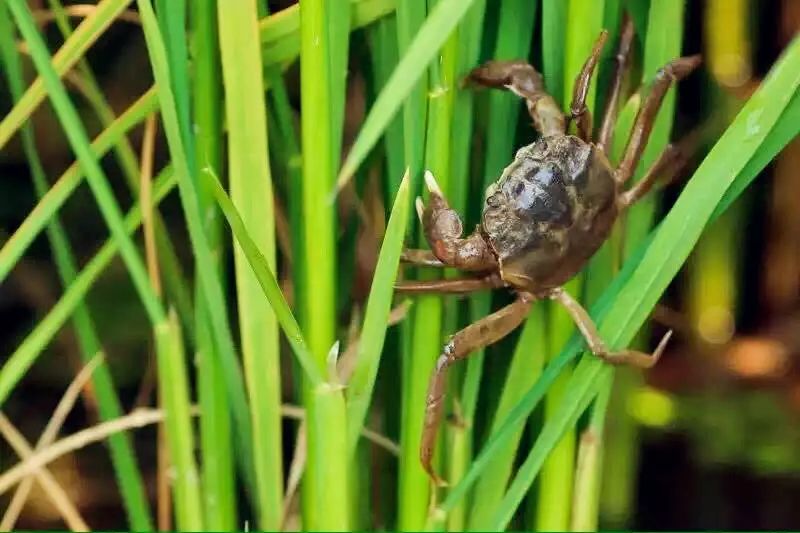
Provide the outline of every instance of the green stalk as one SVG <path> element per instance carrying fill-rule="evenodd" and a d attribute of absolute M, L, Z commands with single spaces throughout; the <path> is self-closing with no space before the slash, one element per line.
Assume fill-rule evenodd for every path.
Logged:
<path fill-rule="evenodd" d="M 213 174 L 206 174 L 208 181 L 221 208 L 259 283 L 261 289 L 273 308 L 277 318 L 294 352 L 308 382 L 309 395 L 313 396 L 310 403 L 314 410 L 307 413 L 308 426 L 308 435 L 315 434 L 328 435 L 337 425 L 345 422 L 345 406 L 341 392 L 342 386 L 337 383 L 338 378 L 335 374 L 335 358 L 337 354 L 338 344 L 329 352 L 326 365 L 332 373 L 323 378 L 295 319 L 264 256 L 250 236 L 235 207 Z M 316 453 L 321 456 L 316 459 L 329 460 L 331 456 L 325 454 L 325 449 L 311 450 L 311 442 L 308 442 L 308 454 Z M 347 443 L 336 440 L 327 442 L 337 451 L 344 451 Z M 307 480 L 307 484 L 323 484 L 330 480 L 318 477 Z M 314 487 L 315 494 L 325 494 L 325 486 Z M 331 437 L 338 440 L 345 432 L 334 432 Z M 310 428 L 311 424 L 319 427 Z M 319 510 L 328 512 L 327 508 Z M 336 513 L 342 512 L 330 510 Z"/>
<path fill-rule="evenodd" d="M 187 37 L 186 32 L 186 0 L 155 0 L 157 16 L 165 46 L 170 73 L 171 85 L 177 111 L 178 121 L 184 145 L 188 154 L 194 153 L 194 139 L 191 126 L 191 103 L 189 85 Z M 192 175 L 196 175 L 195 160 L 191 158 L 187 160 Z"/>
<path fill-rule="evenodd" d="M 386 17 L 372 24 L 367 31 L 369 41 L 370 57 L 372 61 L 371 66 L 375 91 L 381 90 L 385 85 L 398 62 L 398 52 L 397 21 L 396 17 Z M 394 117 L 387 127 L 384 137 L 386 156 L 385 188 L 387 201 L 387 205 L 395 200 L 393 196 L 399 188 L 399 178 L 402 174 L 404 168 L 403 153 L 403 118 L 401 114 Z"/>
<path fill-rule="evenodd" d="M 602 469 L 613 474 L 602 476 L 602 486 L 598 489 L 601 497 L 599 504 L 599 515 L 603 517 L 603 524 L 610 529 L 623 529 L 630 523 L 635 503 L 636 479 L 638 471 L 640 448 L 638 423 L 627 411 L 630 394 L 641 386 L 643 382 L 642 373 L 635 369 L 616 369 L 608 410 L 606 430 L 603 440 Z"/>
<path fill-rule="evenodd" d="M 164 411 L 164 421 L 172 471 L 172 479 L 175 507 L 176 524 L 179 529 L 198 531 L 203 529 L 200 489 L 200 483 L 194 459 L 194 443 L 190 410 L 188 379 L 185 366 L 184 348 L 177 317 L 173 310 L 167 320 L 154 326 L 154 333 L 158 356 L 159 392 Z"/>
<path fill-rule="evenodd" d="M 200 428 L 204 509 L 204 521 L 207 528 L 217 530 L 233 530 L 236 524 L 236 494 L 230 412 L 219 355 L 211 353 L 215 348 L 210 329 L 210 314 L 202 297 L 200 283 L 195 283 L 197 346 L 197 382 L 198 400 L 201 407 Z M 195 123 L 195 168 L 201 173 L 207 168 L 216 173 L 220 173 L 223 146 L 222 141 L 221 103 L 222 93 L 216 11 L 216 3 L 210 0 L 199 0 L 192 3 L 192 52 L 194 63 L 193 115 Z M 224 243 L 221 220 L 213 195 L 203 179 L 197 185 L 199 206 L 217 274 L 221 278 L 224 271 Z"/>
<path fill-rule="evenodd" d="M 403 369 L 400 432 L 401 455 L 399 460 L 397 528 L 401 530 L 414 530 L 422 528 L 427 513 L 427 505 L 430 487 L 426 475 L 419 465 L 419 448 L 425 393 L 432 366 L 438 353 L 440 315 L 432 315 L 430 309 L 437 306 L 436 297 L 422 297 L 415 300 L 411 321 L 402 326 L 404 340 L 402 358 Z M 422 171 L 425 146 L 428 81 L 428 69 L 422 69 L 419 82 L 410 85 L 408 97 L 403 101 L 404 160 L 410 172 L 412 196 L 418 194 L 420 178 Z M 400 68 L 404 57 L 408 54 L 410 45 L 425 20 L 427 3 L 414 0 L 399 0 L 397 7 L 397 33 L 400 62 L 394 72 Z M 386 94 L 391 87 L 393 75 L 387 82 L 373 105 L 373 110 L 381 104 L 381 94 Z M 424 337 L 426 327 L 435 331 L 435 336 Z"/>
<path fill-rule="evenodd" d="M 108 440 L 112 461 L 130 526 L 140 530 L 152 529 L 143 483 L 130 440 L 126 434 L 116 434 Z M 22 97 L 24 86 L 21 62 L 15 50 L 11 21 L 4 4 L 0 8 L 0 47 L 11 94 L 15 104 Z M 73 283 L 77 275 L 76 261 L 72 253 L 68 237 L 58 217 L 54 217 L 46 229 L 59 275 L 65 289 Z M 121 405 L 116 393 L 108 366 L 103 359 L 99 364 L 92 376 L 100 416 L 103 421 L 121 416 Z M 75 310 L 73 321 L 82 360 L 87 363 L 103 350 L 87 305 L 81 302 Z M 46 194 L 49 186 L 41 161 L 37 153 L 34 132 L 29 124 L 24 124 L 21 130 L 23 147 L 30 167 L 35 189 L 40 201 Z"/>
<path fill-rule="evenodd" d="M 256 244 L 267 260 L 271 270 L 276 271 L 272 181 L 269 164 L 266 113 L 261 65 L 261 52 L 258 43 L 256 2 L 252 1 L 218 6 L 220 38 L 228 131 L 229 177 L 231 197 Z M 236 245 L 234 254 L 241 343 L 253 431 L 253 444 L 259 526 L 264 529 L 278 529 L 281 525 L 283 482 L 280 400 L 281 396 L 278 328 L 273 310 L 258 289 L 258 284 L 240 247 Z"/>
<path fill-rule="evenodd" d="M 570 525 L 570 531 L 596 531 L 598 527 L 598 513 L 599 509 L 604 437 L 604 432 L 608 406 L 614 374 L 609 372 L 598 386 L 599 392 L 593 406 L 589 424 L 583 431 L 581 435 L 576 464 L 574 489 Z"/>
<path fill-rule="evenodd" d="M 148 0 L 137 0 L 162 111 L 163 122 L 172 159 L 178 179 L 181 201 L 198 270 L 202 297 L 210 316 L 210 327 L 215 346 L 214 355 L 220 359 L 217 367 L 222 370 L 235 428 L 236 455 L 245 483 L 249 490 L 255 490 L 252 478 L 252 445 L 251 428 L 241 370 L 236 354 L 229 325 L 227 321 L 225 300 L 220 281 L 215 272 L 214 261 L 210 245 L 204 231 L 200 212 L 197 187 L 190 174 L 187 155 L 181 137 L 177 113 L 170 85 L 170 75 L 164 46 L 152 6 Z"/>
<path fill-rule="evenodd" d="M 565 47 L 567 30 L 575 21 L 569 21 L 568 12 L 571 4 L 570 0 L 542 0 L 542 72 L 547 90 L 557 101 L 564 102 L 566 94 L 564 90 L 565 82 Z"/>
<path fill-rule="evenodd" d="M 318 369 L 322 372 L 328 367 L 327 358 L 336 338 L 336 209 L 330 198 L 338 163 L 344 99 L 343 70 L 346 54 L 346 32 L 342 35 L 341 26 L 348 23 L 346 3 L 310 0 L 300 3 L 301 80 L 302 180 L 303 252 L 297 259 L 306 266 L 296 284 L 303 286 L 301 306 L 304 331 Z M 347 457 L 346 423 L 342 391 L 325 387 L 312 389 L 307 386 L 305 395 L 310 422 L 308 426 L 308 455 L 303 494 L 304 527 L 308 529 L 347 529 L 349 522 L 349 504 L 348 461 L 330 459 Z"/>
<path fill-rule="evenodd" d="M 62 296 L 45 317 L 41 319 L 14 352 L 8 356 L 0 371 L 0 405 L 4 402 L 37 358 L 70 317 L 76 308 L 84 299 L 87 293 L 99 276 L 116 256 L 119 249 L 116 241 L 112 238 L 107 241 L 96 254 L 77 275 L 73 283 L 68 286 Z M 174 186 L 174 176 L 171 169 L 164 170 L 153 186 L 153 203 L 158 203 Z M 129 233 L 133 233 L 141 223 L 141 212 L 139 206 L 134 206 L 124 220 L 125 230 Z"/>
<path fill-rule="evenodd" d="M 237 210 L 214 174 L 208 172 L 203 174 L 216 200 L 244 254 L 259 283 L 259 286 L 275 312 L 276 318 L 290 345 L 306 378 L 313 387 L 318 388 L 324 384 L 323 374 L 319 371 L 312 357 L 307 343 L 297 322 L 294 317 L 273 273 L 270 268 L 267 261 L 249 234 Z"/>
<path fill-rule="evenodd" d="M 284 67 L 294 61 L 300 53 L 300 9 L 297 3 L 277 13 L 264 18 L 259 25 L 265 69 L 271 69 L 277 67 Z M 395 0 L 350 0 L 350 29 L 355 30 L 366 26 L 392 13 L 395 6 Z"/>

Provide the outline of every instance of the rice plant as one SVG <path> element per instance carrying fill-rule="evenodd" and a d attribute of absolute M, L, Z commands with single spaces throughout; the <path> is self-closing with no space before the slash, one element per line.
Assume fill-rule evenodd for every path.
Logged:
<path fill-rule="evenodd" d="M 434 467 L 450 484 L 436 488 L 419 460 L 428 382 L 448 336 L 510 302 L 507 289 L 457 296 L 395 294 L 399 280 L 448 281 L 464 275 L 454 270 L 401 266 L 403 248 L 428 248 L 414 203 L 431 199 L 423 175 L 431 170 L 451 206 L 466 220 L 465 233 L 479 223 L 486 188 L 498 179 L 518 148 L 537 139 L 522 99 L 509 91 L 476 89 L 463 82 L 470 71 L 486 60 L 521 60 L 534 64 L 561 110 L 568 115 L 576 79 L 602 30 L 609 33 L 586 97 L 597 131 L 604 115 L 618 116 L 608 153 L 615 164 L 622 159 L 638 112 L 660 67 L 679 56 L 695 53 L 685 22 L 693 3 L 680 0 L 423 0 L 302 0 L 298 3 L 257 0 L 101 0 L 90 5 L 0 0 L 0 44 L 4 88 L 0 135 L 1 159 L 22 158 L 35 195 L 18 220 L 0 225 L 0 293 L 23 275 L 33 256 L 54 264 L 59 296 L 3 338 L 0 396 L 0 430 L 11 443 L 15 423 L 43 437 L 0 460 L 0 502 L 8 502 L 1 526 L 137 529 L 263 530 L 593 530 L 605 523 L 602 487 L 619 473 L 608 469 L 607 418 L 616 394 L 632 395 L 631 374 L 593 356 L 567 314 L 551 302 L 537 301 L 516 333 L 471 355 L 450 372 Z M 668 91 L 635 173 L 636 182 L 670 144 L 692 131 L 696 138 L 683 181 L 670 197 L 657 190 L 618 221 L 608 240 L 566 288 L 584 303 L 609 347 L 650 349 L 650 316 L 698 244 L 800 130 L 800 40 L 791 39 L 757 88 L 711 135 L 702 117 L 679 117 L 678 98 L 698 92 L 700 73 Z M 110 457 L 111 512 L 97 513 L 74 503 L 49 475 L 55 460 L 85 448 Z M 115 32 L 124 32 L 148 87 L 124 104 L 102 77 Z M 36 372 L 58 367 L 64 387 L 77 374 L 43 433 L 26 422 Z M 633 22 L 630 63 L 616 96 L 611 89 L 625 19 Z M 35 478 L 58 515 L 41 521 L 23 511 Z M 60 428 L 82 389 L 87 412 L 83 426 Z M 67 170 L 47 159 L 50 137 L 69 150 Z M 58 341 L 65 330 L 74 334 L 79 360 L 67 362 Z M 115 353 L 124 329 L 136 363 L 125 367 Z M 95 228 L 86 237 L 75 210 Z"/>

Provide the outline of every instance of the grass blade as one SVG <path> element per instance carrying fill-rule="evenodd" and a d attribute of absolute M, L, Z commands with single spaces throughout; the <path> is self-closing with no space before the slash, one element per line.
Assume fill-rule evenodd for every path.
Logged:
<path fill-rule="evenodd" d="M 125 231 L 120 210 L 102 170 L 92 153 L 87 135 L 61 81 L 51 63 L 50 55 L 41 36 L 36 29 L 33 19 L 25 4 L 19 0 L 9 0 L 9 5 L 20 30 L 28 44 L 35 64 L 51 97 L 53 104 L 77 158 L 85 169 L 88 181 L 103 215 L 115 239 L 119 240 L 120 252 L 128 267 L 131 277 L 148 315 L 153 324 L 161 323 L 166 316 L 162 307 L 149 284 L 143 262 L 130 238 Z"/>
<path fill-rule="evenodd" d="M 269 302 L 284 333 L 307 379 L 316 387 L 320 386 L 324 380 L 323 376 L 318 369 L 300 328 L 292 313 L 290 308 L 266 259 L 250 235 L 242 219 L 233 203 L 224 190 L 217 177 L 210 173 L 203 174 L 232 232 L 243 252 L 257 280 L 262 291 Z"/>
<path fill-rule="evenodd" d="M 52 58 L 52 67 L 59 76 L 64 75 L 84 55 L 87 50 L 125 8 L 130 4 L 131 0 L 102 0 L 91 15 L 87 17 L 60 49 Z M 13 135 L 30 116 L 47 95 L 48 90 L 41 76 L 32 84 L 18 102 L 0 122 L 0 148 L 4 147 Z"/>
<path fill-rule="evenodd" d="M 16 264 L 33 241 L 76 189 L 85 176 L 80 163 L 75 161 L 46 193 L 0 250 L 0 281 L 4 280 L 12 268 Z M 156 93 L 151 90 L 146 93 L 108 128 L 95 139 L 91 146 L 94 158 L 99 159 L 128 131 L 144 120 L 146 116 L 156 109 Z"/>
<path fill-rule="evenodd" d="M 260 30 L 265 69 L 271 69 L 277 66 L 284 66 L 294 61 L 300 53 L 300 27 L 299 4 L 295 4 L 262 20 L 259 26 Z M 395 7 L 395 0 L 350 0 L 350 29 L 354 30 L 368 25 L 391 13 Z"/>
<path fill-rule="evenodd" d="M 598 387 L 599 392 L 592 409 L 592 413 L 588 425 L 581 435 L 576 467 L 570 526 L 570 531 L 598 531 L 598 516 L 604 440 L 603 438 L 606 416 L 614 374 L 609 372 L 607 376 Z"/>
<path fill-rule="evenodd" d="M 218 366 L 221 360 L 218 354 L 210 353 L 216 350 L 210 328 L 211 315 L 202 297 L 200 282 L 195 282 L 195 319 L 197 331 L 197 394 L 202 413 L 200 423 L 204 509 L 204 524 L 210 530 L 233 530 L 236 524 L 236 493 L 230 407 L 226 394 L 223 369 Z M 216 3 L 212 0 L 199 0 L 191 3 L 192 51 L 194 67 L 193 100 L 193 112 L 195 139 L 195 169 L 202 173 L 207 167 L 218 173 L 222 163 L 223 140 L 222 135 L 222 88 L 217 28 Z M 197 185 L 199 208 L 203 215 L 204 229 L 214 258 L 217 274 L 224 280 L 224 242 L 221 217 L 212 194 L 202 179 Z"/>
<path fill-rule="evenodd" d="M 407 171 L 397 192 L 384 237 L 367 303 L 354 371 L 347 388 L 347 408 L 348 440 L 351 458 L 355 451 L 371 400 L 384 343 L 398 266 L 409 215 L 409 174 Z"/>
<path fill-rule="evenodd" d="M 196 260 L 203 300 L 210 314 L 210 324 L 215 346 L 214 355 L 220 359 L 217 367 L 222 369 L 234 423 L 236 438 L 234 442 L 238 448 L 237 458 L 246 484 L 252 491 L 254 485 L 252 474 L 252 434 L 240 365 L 235 350 L 229 325 L 227 321 L 225 300 L 219 279 L 216 275 L 211 249 L 203 229 L 199 207 L 197 187 L 190 174 L 186 152 L 182 142 L 176 109 L 170 86 L 170 77 L 166 54 L 152 7 L 148 0 L 138 0 L 138 4 L 146 41 L 155 77 L 167 140 L 178 180 L 181 202 Z"/>
<path fill-rule="evenodd" d="M 78 304 L 82 302 L 92 285 L 118 252 L 117 242 L 110 238 L 100 249 L 76 277 L 53 308 L 39 321 L 34 329 L 11 355 L 7 357 L 0 372 L 0 405 L 4 402 L 27 370 L 72 314 Z M 166 169 L 153 185 L 153 203 L 159 202 L 175 184 L 172 169 Z M 124 221 L 126 231 L 132 233 L 141 223 L 141 210 L 136 206 L 129 212 Z"/>
<path fill-rule="evenodd" d="M 475 91 L 459 90 L 456 86 L 454 96 L 451 140 L 450 145 L 450 172 L 452 177 L 449 181 L 447 194 L 451 205 L 457 212 L 469 216 L 469 197 L 471 181 L 470 166 L 474 159 L 473 143 Z M 463 382 L 459 390 L 456 384 L 451 381 L 453 409 L 458 407 L 465 422 L 462 426 L 451 426 L 447 428 L 447 447 L 448 451 L 447 478 L 452 484 L 459 481 L 471 460 L 474 422 L 483 363 L 482 353 L 469 358 L 464 367 Z M 485 23 L 486 0 L 477 0 L 469 10 L 457 29 L 458 49 L 456 72 L 456 82 L 464 77 L 480 60 L 481 44 Z M 446 298 L 444 323 L 449 331 L 454 331 L 461 326 L 460 316 L 466 316 L 469 302 Z M 451 530 L 464 530 L 467 517 L 467 506 L 462 506 L 449 513 L 447 528 Z"/>
<path fill-rule="evenodd" d="M 229 177 L 231 196 L 253 240 L 267 261 L 271 271 L 276 271 L 272 181 L 268 157 L 266 110 L 261 66 L 261 52 L 258 43 L 256 2 L 250 1 L 226 5 L 218 4 L 218 11 L 228 135 Z M 283 482 L 280 402 L 281 397 L 278 331 L 274 313 L 269 303 L 258 290 L 258 283 L 240 246 L 236 246 L 234 255 L 241 344 L 253 427 L 253 444 L 259 526 L 264 529 L 279 529 L 281 525 Z"/>

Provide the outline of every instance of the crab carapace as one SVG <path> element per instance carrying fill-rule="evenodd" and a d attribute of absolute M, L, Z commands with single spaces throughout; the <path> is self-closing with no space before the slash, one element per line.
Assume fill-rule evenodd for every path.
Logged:
<path fill-rule="evenodd" d="M 399 282 L 398 291 L 422 293 L 462 293 L 502 287 L 516 292 L 516 301 L 457 332 L 445 345 L 437 361 L 429 384 L 420 453 L 421 465 L 437 484 L 444 484 L 430 466 L 441 419 L 448 367 L 478 349 L 498 341 L 520 325 L 536 299 L 552 299 L 565 307 L 595 355 L 611 363 L 650 367 L 655 364 L 665 347 L 671 333 L 665 334 L 652 355 L 630 350 L 612 351 L 605 345 L 587 311 L 560 286 L 578 273 L 607 238 L 618 215 L 648 192 L 656 180 L 675 172 L 687 157 L 680 145 L 669 145 L 642 178 L 629 188 L 623 188 L 636 168 L 645 147 L 658 110 L 669 87 L 699 66 L 700 56 L 683 57 L 670 62 L 658 71 L 638 111 L 628 143 L 618 166 L 613 166 L 607 156 L 634 33 L 630 20 L 626 19 L 621 34 L 616 67 L 604 117 L 596 140 L 592 138 L 592 119 L 584 101 L 607 34 L 602 32 L 577 79 L 568 116 L 562 113 L 556 101 L 545 90 L 541 74 L 530 64 L 520 61 L 491 61 L 471 71 L 465 81 L 472 85 L 508 89 L 524 99 L 540 139 L 520 149 L 497 181 L 487 189 L 480 223 L 471 235 L 463 237 L 460 216 L 451 208 L 431 173 L 425 172 L 425 182 L 430 194 L 427 206 L 418 197 L 416 205 L 431 250 L 404 250 L 403 262 L 424 266 L 452 267 L 473 274 L 469 278 Z M 577 135 L 567 134 L 571 120 L 575 121 Z"/>

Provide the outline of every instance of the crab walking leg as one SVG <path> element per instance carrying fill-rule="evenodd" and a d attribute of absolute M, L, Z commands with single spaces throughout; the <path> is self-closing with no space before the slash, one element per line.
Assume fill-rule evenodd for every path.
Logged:
<path fill-rule="evenodd" d="M 638 181 L 628 190 L 620 194 L 618 201 L 621 210 L 631 206 L 648 193 L 657 180 L 661 179 L 667 181 L 671 180 L 687 163 L 697 144 L 697 132 L 689 135 L 678 143 L 668 145 L 642 178 Z"/>
<path fill-rule="evenodd" d="M 414 293 L 421 294 L 440 293 L 461 294 L 474 292 L 486 289 L 493 289 L 505 287 L 505 283 L 498 274 L 491 274 L 487 276 L 475 278 L 451 279 L 419 281 L 406 281 L 395 283 L 395 291 L 401 293 Z"/>
<path fill-rule="evenodd" d="M 435 256 L 444 264 L 466 271 L 489 271 L 498 269 L 497 261 L 489 246 L 483 238 L 477 231 L 465 238 L 461 238 L 463 231 L 462 221 L 456 211 L 450 208 L 432 174 L 426 170 L 425 177 L 426 185 L 430 193 L 430 201 L 422 210 L 421 218 L 426 238 Z"/>
<path fill-rule="evenodd" d="M 623 364 L 641 368 L 650 368 L 655 365 L 661 356 L 672 334 L 671 330 L 664 336 L 652 355 L 632 350 L 610 351 L 600 336 L 593 321 L 584 308 L 565 291 L 561 288 L 550 290 L 549 297 L 559 302 L 568 312 L 586 340 L 589 347 L 593 354 L 609 363 L 616 364 Z"/>
<path fill-rule="evenodd" d="M 617 169 L 615 178 L 620 183 L 625 183 L 633 174 L 644 150 L 650 134 L 658 111 L 668 90 L 672 84 L 684 78 L 696 68 L 702 62 L 699 55 L 674 59 L 658 71 L 652 84 L 649 92 L 637 114 L 631 134 L 622 161 Z"/>
<path fill-rule="evenodd" d="M 431 462 L 434 453 L 437 434 L 441 421 L 446 385 L 447 370 L 455 362 L 465 358 L 473 351 L 491 344 L 503 338 L 521 324 L 530 309 L 533 297 L 527 294 L 520 294 L 519 298 L 513 303 L 464 328 L 453 336 L 443 349 L 442 353 L 438 359 L 430 381 L 427 395 L 425 416 L 420 449 L 420 459 L 423 467 L 437 485 L 441 486 L 447 484 L 433 470 Z"/>
<path fill-rule="evenodd" d="M 553 135 L 562 134 L 566 131 L 566 120 L 554 98 L 546 92 L 542 76 L 534 67 L 523 61 L 490 61 L 474 69 L 467 76 L 464 82 L 494 88 L 506 88 L 526 100 L 527 107 L 535 127 L 541 136 L 545 137 Z"/>
<path fill-rule="evenodd" d="M 586 105 L 586 100 L 591 82 L 594 73 L 601 53 L 608 36 L 608 32 L 603 30 L 596 41 L 591 54 L 584 64 L 581 72 L 576 81 L 573 91 L 573 97 L 570 108 L 570 115 L 569 120 L 575 120 L 578 128 L 578 136 L 583 140 L 587 142 L 591 142 L 592 132 L 592 117 L 591 113 Z M 567 128 L 570 125 L 568 120 Z"/>
<path fill-rule="evenodd" d="M 406 249 L 401 252 L 400 261 L 404 263 L 419 266 L 443 268 L 447 266 L 434 255 L 430 250 L 416 249 Z"/>
<path fill-rule="evenodd" d="M 605 152 L 610 145 L 616 123 L 618 113 L 617 109 L 619 105 L 624 77 L 629 65 L 629 61 L 634 37 L 634 27 L 631 18 L 626 14 L 624 18 L 619 45 L 615 59 L 616 63 L 612 85 L 608 97 L 603 120 L 596 145 L 600 150 Z"/>

